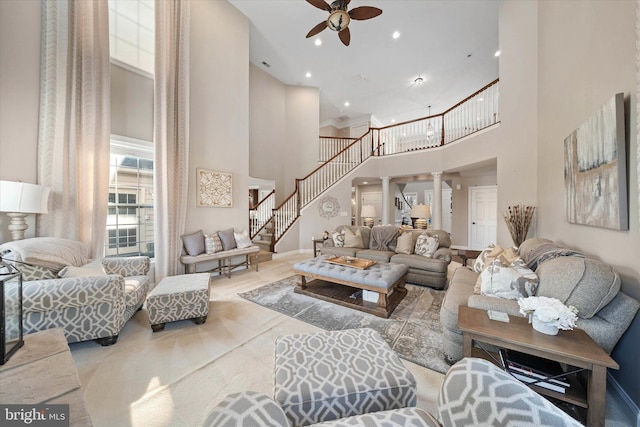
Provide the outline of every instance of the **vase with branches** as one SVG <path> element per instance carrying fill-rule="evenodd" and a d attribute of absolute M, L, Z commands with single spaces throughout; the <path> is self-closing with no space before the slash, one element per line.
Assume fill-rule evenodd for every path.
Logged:
<path fill-rule="evenodd" d="M 520 204 L 509 206 L 503 215 L 506 224 L 516 247 L 519 247 L 521 243 L 525 240 L 535 212 L 536 207 L 531 205 L 525 205 Z"/>

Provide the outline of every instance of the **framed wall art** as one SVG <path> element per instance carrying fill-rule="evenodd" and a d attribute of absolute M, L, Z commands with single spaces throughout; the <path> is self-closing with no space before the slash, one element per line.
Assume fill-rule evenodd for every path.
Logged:
<path fill-rule="evenodd" d="M 197 168 L 197 207 L 232 207 L 232 174 L 230 173 L 213 171 L 205 169 Z"/>
<path fill-rule="evenodd" d="M 564 144 L 565 215 L 567 222 L 620 230 L 628 230 L 628 205 L 626 163 L 626 151 L 624 117 L 624 102 L 623 93 L 615 95 L 584 122 L 565 139 Z"/>

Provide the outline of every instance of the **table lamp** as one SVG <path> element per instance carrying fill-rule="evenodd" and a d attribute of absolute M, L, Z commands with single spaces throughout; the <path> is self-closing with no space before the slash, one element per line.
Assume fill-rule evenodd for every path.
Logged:
<path fill-rule="evenodd" d="M 375 206 L 371 205 L 363 205 L 361 211 L 361 217 L 364 218 L 364 225 L 369 227 L 373 227 L 374 223 L 374 219 L 373 218 L 377 216 L 377 214 Z"/>
<path fill-rule="evenodd" d="M 48 200 L 50 189 L 44 186 L 20 182 L 4 181 L 0 181 L 0 212 L 6 212 L 11 219 L 8 229 L 12 232 L 12 240 L 19 240 L 23 239 L 28 226 L 25 219 L 28 214 L 48 213 Z"/>
<path fill-rule="evenodd" d="M 414 228 L 421 229 L 427 229 L 427 220 L 431 215 L 430 208 L 428 205 L 418 204 L 413 206 L 410 212 L 410 216 L 414 222 Z"/>

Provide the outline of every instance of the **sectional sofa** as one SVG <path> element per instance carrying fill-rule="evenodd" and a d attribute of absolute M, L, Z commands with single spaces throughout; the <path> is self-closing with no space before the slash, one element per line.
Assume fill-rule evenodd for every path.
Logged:
<path fill-rule="evenodd" d="M 592 339 L 609 354 L 630 325 L 640 306 L 640 302 L 620 291 L 620 277 L 613 267 L 600 260 L 586 256 L 580 252 L 554 242 L 548 239 L 534 238 L 521 243 L 517 253 L 527 266 L 537 274 L 539 282 L 535 295 L 557 298 L 565 304 L 575 306 L 578 310 L 577 328 L 583 329 Z M 515 316 L 522 316 L 517 301 L 474 292 L 479 273 L 469 266 L 456 268 L 441 306 L 440 317 L 443 329 L 443 337 L 444 351 L 450 361 L 461 360 L 463 343 L 462 333 L 458 328 L 458 310 L 461 305 L 480 309 L 502 311 Z"/>

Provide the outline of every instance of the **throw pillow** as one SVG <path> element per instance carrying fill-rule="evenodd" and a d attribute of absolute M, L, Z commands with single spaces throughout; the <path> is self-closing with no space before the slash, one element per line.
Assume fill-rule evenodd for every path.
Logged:
<path fill-rule="evenodd" d="M 217 232 L 216 233 L 204 234 L 205 238 L 205 250 L 206 254 L 213 254 L 219 252 L 223 250 L 222 242 Z"/>
<path fill-rule="evenodd" d="M 101 259 L 97 259 L 81 267 L 68 266 L 63 268 L 58 274 L 59 278 L 80 277 L 101 276 L 106 275 Z"/>
<path fill-rule="evenodd" d="M 491 244 L 481 252 L 481 253 L 476 259 L 473 265 L 473 271 L 477 273 L 482 273 L 483 269 L 492 263 L 492 261 L 504 251 L 504 249 L 498 245 Z"/>
<path fill-rule="evenodd" d="M 355 233 L 346 227 L 343 232 L 344 240 L 344 247 L 349 248 L 364 248 L 361 230 L 357 229 Z"/>
<path fill-rule="evenodd" d="M 428 257 L 432 257 L 439 245 L 439 240 L 438 235 L 428 236 L 425 232 L 417 237 L 415 248 L 415 253 L 422 256 Z"/>
<path fill-rule="evenodd" d="M 513 300 L 523 297 L 524 298 L 535 295 L 539 282 L 538 276 L 532 270 L 528 269 L 522 260 L 518 260 L 510 265 L 503 264 L 500 259 L 496 259 L 480 274 L 481 282 L 481 294 Z"/>
<path fill-rule="evenodd" d="M 41 266 L 25 264 L 18 264 L 18 268 L 22 273 L 22 279 L 24 282 L 29 281 L 49 279 L 57 279 L 56 274 L 51 270 L 47 268 Z M 12 263 L 9 261 L 10 265 Z"/>
<path fill-rule="evenodd" d="M 235 238 L 237 248 L 245 248 L 251 246 L 252 246 L 252 242 L 249 236 L 248 231 L 246 229 L 242 231 L 244 232 L 238 233 L 234 233 L 234 240 Z"/>
<path fill-rule="evenodd" d="M 196 256 L 201 254 L 205 252 L 204 235 L 200 229 L 196 232 L 191 234 L 181 236 L 183 243 L 184 248 L 188 255 L 192 256 Z"/>
<path fill-rule="evenodd" d="M 237 244 L 234 235 L 234 230 L 235 229 L 232 228 L 225 230 L 217 232 L 222 243 L 223 250 L 229 250 L 237 248 Z"/>
<path fill-rule="evenodd" d="M 334 244 L 335 247 L 344 247 L 344 236 L 343 232 L 332 231 L 332 237 Z"/>
<path fill-rule="evenodd" d="M 413 233 L 409 231 L 404 232 L 398 237 L 395 252 L 399 254 L 412 254 L 415 246 L 416 241 L 415 241 Z"/>

